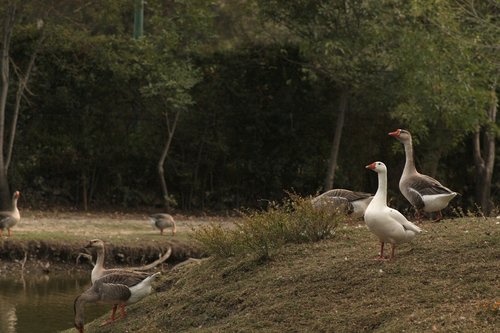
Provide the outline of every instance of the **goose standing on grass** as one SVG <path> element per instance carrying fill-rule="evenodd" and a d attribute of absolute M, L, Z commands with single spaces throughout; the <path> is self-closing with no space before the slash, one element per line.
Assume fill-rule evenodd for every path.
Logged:
<path fill-rule="evenodd" d="M 443 185 L 438 181 L 429 176 L 421 174 L 416 170 L 414 160 L 413 153 L 412 138 L 410 132 L 402 129 L 398 129 L 388 134 L 403 143 L 405 151 L 405 156 L 406 160 L 402 175 L 400 179 L 399 186 L 400 190 L 403 195 L 411 204 L 415 208 L 417 220 L 420 220 L 422 211 L 430 213 L 437 212 L 437 218 L 433 221 L 437 222 L 442 219 L 442 211 L 457 194 Z"/>
<path fill-rule="evenodd" d="M 93 239 L 84 247 L 88 249 L 90 248 L 95 249 L 97 254 L 96 263 L 91 273 L 91 282 L 94 283 L 103 276 L 108 275 L 114 273 L 127 273 L 134 274 L 140 277 L 145 278 L 151 274 L 143 271 L 154 267 L 163 262 L 169 258 L 172 252 L 171 246 L 166 253 L 157 260 L 150 264 L 142 267 L 128 268 L 129 269 L 121 268 L 107 269 L 104 267 L 105 255 L 104 242 L 99 239 Z"/>
<path fill-rule="evenodd" d="M 121 272 L 123 273 L 115 273 L 107 275 L 97 280 L 91 287 L 76 298 L 74 302 L 74 326 L 80 333 L 84 333 L 84 307 L 86 303 L 104 303 L 113 304 L 112 315 L 103 325 L 109 324 L 116 320 L 115 315 L 118 305 L 120 306 L 121 319 L 127 316 L 125 309 L 125 305 L 136 303 L 151 293 L 152 289 L 152 285 L 153 279 L 161 273 L 149 274 L 146 278 L 135 275 Z"/>
<path fill-rule="evenodd" d="M 390 259 L 394 259 L 395 245 L 411 241 L 417 234 L 421 232 L 420 228 L 406 219 L 400 212 L 387 206 L 387 169 L 384 163 L 376 161 L 365 167 L 378 173 L 378 189 L 373 199 L 368 206 L 365 212 L 364 217 L 365 222 L 370 231 L 378 237 L 381 243 L 380 254 L 376 259 L 385 260 L 383 253 L 385 243 L 390 243 L 392 246 Z"/>
<path fill-rule="evenodd" d="M 8 233 L 8 236 L 11 236 L 11 228 L 15 225 L 20 221 L 20 214 L 17 206 L 17 202 L 20 196 L 20 191 L 14 191 L 12 198 L 12 209 L 9 211 L 0 211 L 0 237 L 1 237 L 4 229 L 7 229 Z"/>
<path fill-rule="evenodd" d="M 160 234 L 163 235 L 163 230 L 170 227 L 172 228 L 172 236 L 175 236 L 176 230 L 176 225 L 175 221 L 171 215 L 169 214 L 160 213 L 158 214 L 154 214 L 149 216 L 150 222 L 152 226 L 160 230 Z"/>
<path fill-rule="evenodd" d="M 340 211 L 348 215 L 353 219 L 358 218 L 363 216 L 366 209 L 373 198 L 373 194 L 362 192 L 357 192 L 345 189 L 334 189 L 323 193 L 312 199 L 312 203 L 315 208 L 322 209 L 322 208 Z"/>

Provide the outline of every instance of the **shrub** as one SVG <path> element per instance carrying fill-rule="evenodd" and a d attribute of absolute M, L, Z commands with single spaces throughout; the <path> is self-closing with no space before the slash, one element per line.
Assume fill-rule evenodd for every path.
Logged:
<path fill-rule="evenodd" d="M 201 243 L 205 251 L 210 255 L 222 257 L 249 255 L 255 255 L 261 259 L 271 258 L 272 252 L 287 243 L 295 243 L 314 242 L 331 237 L 339 221 L 344 218 L 344 215 L 325 210 L 317 210 L 312 206 L 310 198 L 303 198 L 297 195 L 291 194 L 280 204 L 271 202 L 266 210 L 242 212 L 242 219 L 236 223 L 234 228 L 224 227 L 218 224 L 212 224 L 195 231 L 194 238 Z"/>

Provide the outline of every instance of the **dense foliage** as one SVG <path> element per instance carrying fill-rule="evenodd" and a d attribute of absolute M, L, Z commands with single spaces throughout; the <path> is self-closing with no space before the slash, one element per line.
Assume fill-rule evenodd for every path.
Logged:
<path fill-rule="evenodd" d="M 235 3 L 224 1 L 148 1 L 145 7 L 145 36 L 138 40 L 132 40 L 133 8 L 129 1 L 109 0 L 86 4 L 82 2 L 14 2 L 18 8 L 18 19 L 13 31 L 10 56 L 17 72 L 25 68 L 41 34 L 34 24 L 43 17 L 43 39 L 21 108 L 9 177 L 10 188 L 23 191 L 23 207 L 43 208 L 61 206 L 99 208 L 114 206 L 130 207 L 163 205 L 157 166 L 167 132 L 165 117 L 179 111 L 179 121 L 164 167 L 170 195 L 180 210 L 224 210 L 247 206 L 264 206 L 268 200 L 280 200 L 288 189 L 307 196 L 322 190 L 341 94 L 348 91 L 349 99 L 334 187 L 374 192 L 377 180 L 364 170 L 364 165 L 379 159 L 389 166 L 389 191 L 395 205 L 408 207 L 396 187 L 404 161 L 402 146 L 386 135 L 400 126 L 414 133 L 417 167 L 463 195 L 452 203 L 465 209 L 476 208 L 475 193 L 476 176 L 472 139 L 479 127 L 488 133 L 497 133 L 496 121 L 485 114 L 498 90 L 499 57 L 492 51 L 499 39 L 498 8 L 492 1 L 476 9 L 475 21 L 467 14 L 467 0 L 411 2 L 401 1 L 295 1 L 246 1 Z M 12 73 L 6 118 L 10 120 L 18 77 Z M 498 176 L 493 175 L 491 191 L 494 206 L 500 196 Z"/>

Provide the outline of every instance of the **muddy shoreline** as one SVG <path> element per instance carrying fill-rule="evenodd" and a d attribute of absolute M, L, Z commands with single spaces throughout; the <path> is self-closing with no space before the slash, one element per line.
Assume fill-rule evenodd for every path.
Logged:
<path fill-rule="evenodd" d="M 200 258 L 204 256 L 201 250 L 190 236 L 193 231 L 210 223 L 232 224 L 235 218 L 229 217 L 174 215 L 178 231 L 174 237 L 169 229 L 162 236 L 158 229 L 153 228 L 148 219 L 148 215 L 143 213 L 66 212 L 54 212 L 22 210 L 20 222 L 13 228 L 11 237 L 0 237 L 0 275 L 17 274 L 22 271 L 26 274 L 43 274 L 47 272 L 88 270 L 93 266 L 85 257 L 76 262 L 78 255 L 83 251 L 83 247 L 92 239 L 98 238 L 104 241 L 106 250 L 105 263 L 106 267 L 137 267 L 153 262 L 159 258 L 160 253 L 165 253 L 171 245 L 172 253 L 164 266 L 170 267 L 189 258 Z"/>
<path fill-rule="evenodd" d="M 63 241 L 31 240 L 1 239 L 0 244 L 0 276 L 5 276 L 13 274 L 47 274 L 68 271 L 73 272 L 90 270 L 93 266 L 87 258 L 79 257 L 79 253 L 85 253 L 81 242 Z M 166 252 L 170 245 L 172 249 L 172 254 L 162 265 L 161 269 L 166 269 L 190 258 L 202 258 L 203 254 L 199 247 L 181 240 L 172 239 L 161 244 L 150 243 L 145 245 L 115 245 L 111 243 L 106 243 L 106 250 L 105 265 L 109 267 L 133 267 L 145 265 L 158 259 L 160 255 Z M 94 262 L 95 262 L 95 254 L 91 254 Z"/>

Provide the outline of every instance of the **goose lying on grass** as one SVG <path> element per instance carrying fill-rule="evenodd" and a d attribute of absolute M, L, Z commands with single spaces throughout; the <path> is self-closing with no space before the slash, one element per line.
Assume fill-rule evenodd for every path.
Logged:
<path fill-rule="evenodd" d="M 421 217 L 421 211 L 428 212 L 437 212 L 436 222 L 442 219 L 442 211 L 457 194 L 444 186 L 438 181 L 429 176 L 421 174 L 416 170 L 413 155 L 412 137 L 409 131 L 398 129 L 388 134 L 403 143 L 405 151 L 405 156 L 406 160 L 402 175 L 399 184 L 400 191 L 416 210 L 416 216 L 419 221 Z"/>
<path fill-rule="evenodd" d="M 378 237 L 381 243 L 380 254 L 376 259 L 385 260 L 383 253 L 385 243 L 390 243 L 392 247 L 390 260 L 394 258 L 396 244 L 408 242 L 412 240 L 417 234 L 421 232 L 420 228 L 406 219 L 400 212 L 387 206 L 387 169 L 384 163 L 380 162 L 375 162 L 365 167 L 378 173 L 378 189 L 373 199 L 368 206 L 365 212 L 364 217 L 365 222 L 370 231 Z"/>
<path fill-rule="evenodd" d="M 111 316 L 103 325 L 109 324 L 116 320 L 115 315 L 118 306 L 120 306 L 121 318 L 127 317 L 125 309 L 126 305 L 135 303 L 142 299 L 151 293 L 152 289 L 151 284 L 156 276 L 160 275 L 160 272 L 150 274 L 144 278 L 137 275 L 126 272 L 119 272 L 106 275 L 95 281 L 91 287 L 76 298 L 74 302 L 74 326 L 80 333 L 84 333 L 84 306 L 88 303 L 104 303 L 113 304 L 113 308 Z"/>
<path fill-rule="evenodd" d="M 348 215 L 353 219 L 362 217 L 368 205 L 374 197 L 371 193 L 357 192 L 345 189 L 334 189 L 323 193 L 312 199 L 312 203 L 315 208 L 322 208 L 334 210 L 337 210 Z"/>

